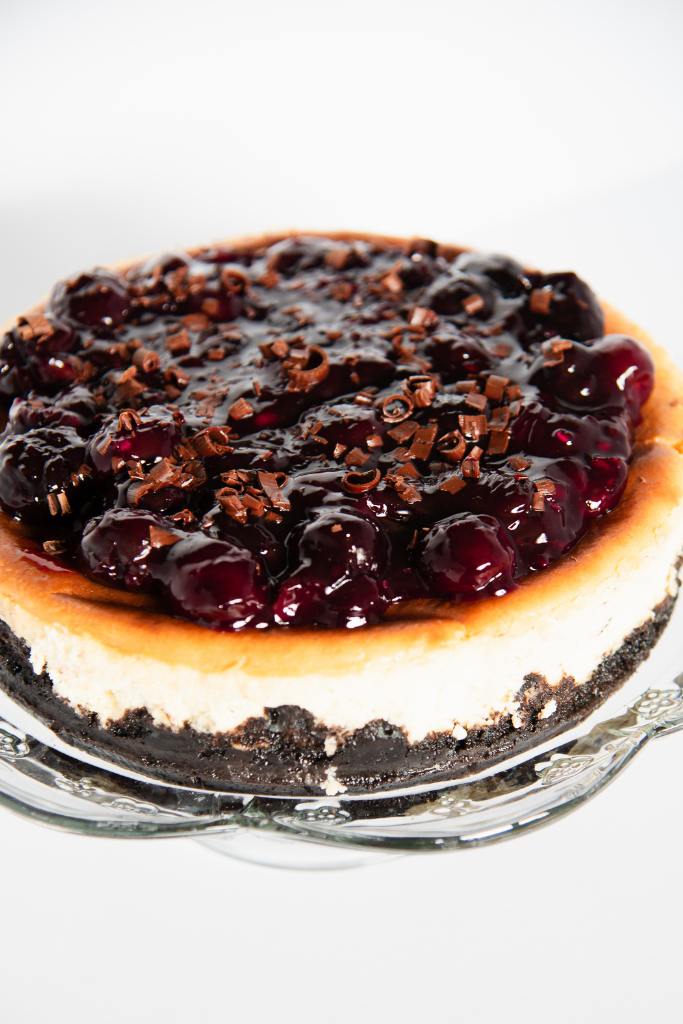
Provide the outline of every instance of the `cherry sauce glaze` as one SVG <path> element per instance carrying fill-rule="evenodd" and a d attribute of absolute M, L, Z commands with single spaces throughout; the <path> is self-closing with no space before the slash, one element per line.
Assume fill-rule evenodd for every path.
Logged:
<path fill-rule="evenodd" d="M 0 345 L 0 389 L 10 412 L 0 446 L 0 505 L 28 527 L 48 553 L 58 554 L 98 581 L 154 594 L 169 611 L 220 629 L 252 627 L 354 627 L 379 621 L 393 604 L 429 597 L 455 601 L 504 594 L 572 549 L 592 521 L 616 507 L 625 486 L 635 427 L 654 382 L 648 353 L 630 337 L 603 335 L 603 314 L 590 288 L 572 273 L 537 274 L 502 256 L 467 252 L 448 259 L 433 242 L 418 240 L 401 247 L 300 236 L 248 251 L 213 249 L 161 257 L 120 274 L 99 269 L 55 286 L 44 313 L 21 317 Z"/>

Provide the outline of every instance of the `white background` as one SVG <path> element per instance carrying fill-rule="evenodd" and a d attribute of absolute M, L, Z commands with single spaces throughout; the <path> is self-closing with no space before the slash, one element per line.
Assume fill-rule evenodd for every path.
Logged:
<path fill-rule="evenodd" d="M 683 356 L 680 322 L 683 218 L 683 7 L 674 0 L 607 2 L 319 2 L 35 2 L 0 0 L 0 322 L 41 296 L 56 278 L 89 265 L 248 231 L 282 227 L 345 227 L 424 235 L 508 251 L 550 269 L 572 267 Z M 3 813 L 0 817 L 0 1019 L 13 1022 L 215 1021 L 589 1021 L 681 1021 L 681 736 L 654 745 L 611 789 L 578 814 L 526 838 L 483 851 L 393 860 L 355 871 L 316 874 L 255 868 L 220 858 L 187 840 L 147 843 L 80 839 L 46 831 Z"/>

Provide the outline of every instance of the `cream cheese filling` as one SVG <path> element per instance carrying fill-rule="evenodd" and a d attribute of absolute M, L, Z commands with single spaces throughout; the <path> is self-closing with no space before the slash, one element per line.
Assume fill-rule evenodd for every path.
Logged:
<path fill-rule="evenodd" d="M 128 711 L 146 707 L 156 724 L 178 730 L 187 724 L 200 732 L 227 732 L 241 725 L 248 718 L 262 716 L 265 708 L 292 704 L 306 709 L 333 732 L 350 732 L 378 718 L 403 728 L 412 743 L 435 731 L 448 731 L 460 736 L 473 727 L 489 724 L 499 715 L 510 713 L 517 728 L 524 724 L 523 709 L 516 698 L 527 673 L 539 673 L 553 687 L 569 676 L 579 685 L 588 679 L 605 656 L 618 649 L 628 635 L 651 617 L 653 609 L 668 595 L 676 594 L 679 582 L 674 567 L 683 545 L 683 509 L 675 508 L 639 557 L 629 554 L 574 593 L 564 593 L 546 605 L 508 623 L 503 598 L 499 606 L 492 604 L 491 625 L 470 636 L 454 627 L 452 641 L 424 646 L 414 658 L 409 650 L 389 655 L 369 652 L 361 670 L 349 676 L 325 673 L 324 662 L 317 671 L 295 676 L 254 677 L 238 666 L 223 672 L 203 673 L 186 664 L 172 667 L 138 653 L 122 653 L 91 637 L 72 634 L 57 623 L 46 623 L 6 597 L 0 598 L 0 617 L 28 644 L 35 672 L 48 672 L 57 695 L 82 712 L 95 712 L 104 726 L 120 718 Z M 550 700 L 543 711 L 547 719 L 556 712 L 555 701 Z"/>

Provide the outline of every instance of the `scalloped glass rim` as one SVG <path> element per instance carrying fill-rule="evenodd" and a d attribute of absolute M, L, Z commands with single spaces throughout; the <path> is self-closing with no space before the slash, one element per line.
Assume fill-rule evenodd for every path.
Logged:
<path fill-rule="evenodd" d="M 377 858 L 377 852 L 462 849 L 507 839 L 566 815 L 603 789 L 652 738 L 683 728 L 683 672 L 680 676 L 683 605 L 681 601 L 654 652 L 622 689 L 579 726 L 513 759 L 458 781 L 362 796 L 286 798 L 214 792 L 167 785 L 114 767 L 67 746 L 4 694 L 0 702 L 0 805 L 46 825 L 81 834 L 133 838 L 156 838 L 191 835 L 206 838 L 210 847 L 238 858 L 286 867 L 343 867 L 360 862 L 343 854 L 353 848 Z M 267 845 L 266 838 L 291 840 Z"/>

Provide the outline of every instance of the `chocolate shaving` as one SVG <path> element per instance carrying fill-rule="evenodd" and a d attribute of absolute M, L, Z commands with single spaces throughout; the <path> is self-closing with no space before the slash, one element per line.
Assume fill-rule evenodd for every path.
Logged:
<path fill-rule="evenodd" d="M 458 431 L 452 431 L 440 437 L 437 446 L 439 453 L 450 462 L 456 463 L 461 461 L 467 450 L 467 444 L 462 434 Z"/>
<path fill-rule="evenodd" d="M 412 398 L 407 395 L 398 393 L 394 393 L 384 398 L 381 404 L 381 413 L 384 420 L 393 423 L 398 423 L 408 418 L 414 410 L 414 404 Z"/>
<path fill-rule="evenodd" d="M 492 428 L 489 432 L 488 437 L 488 442 L 487 453 L 490 455 L 500 455 L 505 453 L 509 445 L 510 437 L 510 432 L 505 429 Z"/>
<path fill-rule="evenodd" d="M 405 420 L 397 425 L 387 430 L 387 435 L 399 444 L 402 444 L 413 436 L 419 425 L 415 420 Z"/>
<path fill-rule="evenodd" d="M 486 409 L 488 402 L 487 397 L 483 394 L 476 392 L 468 393 L 465 399 L 465 403 L 468 407 L 472 408 L 481 413 Z"/>
<path fill-rule="evenodd" d="M 398 271 L 402 266 L 399 262 L 381 278 L 380 282 L 383 288 L 394 295 L 398 295 L 402 294 L 404 287 L 403 281 Z"/>
<path fill-rule="evenodd" d="M 439 485 L 439 490 L 444 491 L 452 495 L 456 494 L 463 489 L 466 485 L 465 481 L 459 477 L 453 474 L 442 481 Z"/>
<path fill-rule="evenodd" d="M 168 458 L 161 458 L 145 476 L 143 480 L 134 482 L 129 489 L 128 494 L 131 504 L 138 505 L 142 498 L 149 493 L 154 493 L 167 487 L 172 486 L 182 490 L 191 490 L 204 484 L 206 480 L 206 473 L 200 461 L 192 460 L 179 464 Z"/>
<path fill-rule="evenodd" d="M 386 478 L 386 482 L 391 485 L 400 497 L 408 504 L 414 504 L 421 500 L 421 494 L 417 487 L 404 477 L 397 474 L 388 474 Z"/>
<path fill-rule="evenodd" d="M 30 341 L 34 340 L 39 343 L 50 338 L 56 333 L 54 325 L 50 322 L 44 314 L 40 313 L 33 314 L 29 313 L 18 318 L 17 332 L 23 341 Z"/>
<path fill-rule="evenodd" d="M 531 466 L 531 461 L 523 456 L 517 455 L 508 456 L 508 463 L 512 469 L 518 472 L 523 472 Z"/>
<path fill-rule="evenodd" d="M 250 493 L 246 493 L 241 498 L 243 506 L 249 510 L 257 519 L 264 515 L 267 506 L 263 499 Z"/>
<path fill-rule="evenodd" d="M 208 328 L 211 323 L 210 319 L 203 313 L 192 313 L 183 316 L 182 319 L 183 324 L 190 330 L 199 331 Z"/>
<path fill-rule="evenodd" d="M 542 478 L 534 481 L 534 487 L 537 492 L 545 496 L 550 496 L 556 494 L 556 486 L 555 482 L 547 478 Z"/>
<path fill-rule="evenodd" d="M 485 306 L 485 302 L 482 296 L 478 293 L 474 293 L 464 299 L 462 305 L 466 313 L 471 316 L 481 311 Z"/>
<path fill-rule="evenodd" d="M 365 442 L 367 447 L 372 450 L 382 448 L 383 446 L 383 441 L 382 437 L 378 434 L 372 434 L 367 437 Z"/>
<path fill-rule="evenodd" d="M 228 411 L 229 418 L 237 421 L 254 416 L 254 410 L 251 404 L 245 399 L 241 397 L 232 404 Z"/>
<path fill-rule="evenodd" d="M 257 475 L 261 487 L 265 493 L 271 506 L 279 511 L 288 512 L 291 507 L 291 503 L 283 494 L 281 488 L 286 484 L 288 477 L 283 473 L 275 473 L 259 471 Z"/>
<path fill-rule="evenodd" d="M 265 271 L 257 280 L 257 284 L 270 290 L 278 286 L 281 279 L 279 274 L 274 269 L 270 268 Z"/>
<path fill-rule="evenodd" d="M 171 521 L 178 522 L 187 526 L 191 525 L 196 521 L 196 517 L 192 511 L 186 508 L 168 517 Z"/>
<path fill-rule="evenodd" d="M 305 357 L 304 368 L 299 368 L 291 357 L 289 362 L 284 364 L 287 369 L 290 390 L 299 391 L 308 391 L 315 386 L 325 380 L 329 373 L 329 356 L 326 350 L 316 345 L 310 345 L 305 351 Z M 317 357 L 317 361 L 312 365 L 308 365 Z"/>
<path fill-rule="evenodd" d="M 392 475 L 400 477 L 410 477 L 416 479 L 418 479 L 422 476 L 416 466 L 411 462 L 407 462 L 394 470 Z"/>
<path fill-rule="evenodd" d="M 542 315 L 546 315 L 550 312 L 554 294 L 553 289 L 549 284 L 541 288 L 532 289 L 529 298 L 529 307 L 532 313 Z"/>
<path fill-rule="evenodd" d="M 117 432 L 132 432 L 141 425 L 142 421 L 141 417 L 133 409 L 127 409 L 120 412 L 117 422 Z M 112 437 L 108 436 L 104 444 L 97 448 L 104 455 L 107 449 L 112 443 Z"/>
<path fill-rule="evenodd" d="M 424 426 L 419 427 L 415 433 L 409 451 L 409 456 L 411 459 L 428 460 L 438 431 L 437 425 L 434 421 Z"/>
<path fill-rule="evenodd" d="M 353 470 L 345 473 L 342 479 L 342 485 L 347 492 L 355 494 L 362 493 L 372 489 L 376 487 L 381 477 L 380 470 L 376 468 L 363 471 Z"/>
<path fill-rule="evenodd" d="M 211 426 L 196 433 L 189 441 L 195 454 L 200 457 L 208 457 L 227 454 L 233 450 L 229 442 L 231 434 L 229 427 Z"/>
<path fill-rule="evenodd" d="M 144 385 L 139 382 L 136 378 L 137 370 L 136 366 L 130 366 L 119 375 L 116 385 L 114 397 L 117 404 L 134 401 L 145 389 Z"/>
<path fill-rule="evenodd" d="M 486 380 L 485 389 L 485 393 L 487 397 L 496 402 L 501 401 L 505 394 L 505 390 L 509 382 L 509 378 L 501 376 L 492 373 Z"/>
<path fill-rule="evenodd" d="M 462 477 L 478 479 L 481 475 L 480 458 L 482 453 L 481 449 L 475 446 L 461 464 Z"/>
<path fill-rule="evenodd" d="M 65 542 L 61 540 L 45 540 L 42 545 L 44 551 L 48 554 L 55 555 L 63 553 L 66 551 L 67 546 Z"/>
<path fill-rule="evenodd" d="M 344 461 L 347 466 L 364 466 L 370 459 L 370 455 L 357 447 L 353 447 L 347 454 Z"/>
<path fill-rule="evenodd" d="M 488 427 L 487 418 L 483 415 L 461 415 L 457 416 L 460 429 L 464 435 L 476 441 L 487 433 Z"/>
<path fill-rule="evenodd" d="M 176 366 L 169 366 L 164 372 L 164 380 L 178 388 L 182 391 L 190 382 L 190 376 L 183 370 Z"/>
<path fill-rule="evenodd" d="M 160 359 L 158 354 L 153 350 L 140 347 L 135 352 L 133 356 L 133 364 L 145 374 L 149 374 L 158 370 L 160 366 Z"/>
<path fill-rule="evenodd" d="M 158 549 L 171 546 L 178 542 L 181 538 L 172 532 L 157 526 L 152 525 L 149 529 L 150 544 L 153 549 Z"/>
<path fill-rule="evenodd" d="M 573 348 L 573 342 L 559 337 L 555 337 L 543 342 L 541 348 L 544 355 L 544 366 L 551 367 L 561 364 L 564 360 L 565 356 L 565 352 Z"/>
<path fill-rule="evenodd" d="M 428 308 L 418 306 L 414 307 L 410 315 L 409 324 L 413 327 L 423 327 L 428 329 L 435 326 L 439 323 L 439 317 L 434 311 Z"/>
<path fill-rule="evenodd" d="M 240 524 L 245 524 L 248 519 L 248 512 L 241 499 L 231 488 L 228 487 L 217 490 L 215 496 L 222 510 L 230 517 Z"/>
<path fill-rule="evenodd" d="M 221 361 L 226 358 L 227 353 L 225 348 L 222 346 L 215 346 L 207 349 L 206 354 L 207 359 L 211 361 Z"/>
<path fill-rule="evenodd" d="M 353 257 L 354 251 L 351 246 L 339 246 L 325 253 L 324 261 L 327 266 L 337 271 L 344 270 L 351 262 Z"/>
<path fill-rule="evenodd" d="M 415 375 L 408 377 L 404 384 L 404 388 L 414 403 L 415 407 L 421 408 L 425 408 L 431 405 L 437 392 L 437 383 L 434 376 L 425 374 L 423 375 Z"/>
<path fill-rule="evenodd" d="M 271 343 L 270 350 L 275 358 L 280 359 L 285 359 L 289 353 L 289 345 L 287 341 L 283 339 L 277 339 Z"/>
<path fill-rule="evenodd" d="M 508 425 L 511 417 L 510 408 L 506 406 L 499 406 L 494 408 L 489 417 L 489 426 L 491 430 L 496 429 L 505 429 Z"/>

